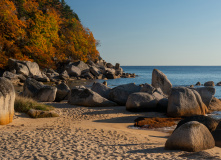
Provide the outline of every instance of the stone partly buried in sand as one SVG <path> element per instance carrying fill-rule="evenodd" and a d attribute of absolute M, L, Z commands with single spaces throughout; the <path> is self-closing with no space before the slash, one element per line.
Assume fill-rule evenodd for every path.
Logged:
<path fill-rule="evenodd" d="M 208 110 L 206 106 L 202 101 L 200 94 L 196 91 L 185 87 L 173 87 L 170 95 L 168 99 L 168 105 L 167 112 L 168 116 L 175 117 L 187 116 L 200 115 L 204 115 L 206 114 Z"/>
<path fill-rule="evenodd" d="M 12 122 L 14 113 L 14 106 L 15 96 L 15 92 L 14 88 L 12 84 L 8 79 L 4 78 L 0 78 L 0 125 L 4 125 L 9 123 Z"/>
<path fill-rule="evenodd" d="M 31 109 L 28 111 L 28 115 L 33 118 L 45 118 L 54 117 L 58 117 L 60 116 L 56 113 L 51 111 L 45 111 L 39 110 Z"/>
<path fill-rule="evenodd" d="M 114 106 L 118 105 L 114 102 L 110 101 L 105 98 L 104 98 L 97 93 L 89 89 L 73 89 L 72 88 L 71 93 L 69 96 L 68 103 L 73 105 L 77 105 L 89 107 L 110 106 Z"/>
<path fill-rule="evenodd" d="M 172 150 L 181 150 L 193 152 L 197 152 L 202 150 L 209 149 L 215 147 L 215 143 L 214 139 L 212 135 L 206 126 L 200 123 L 195 121 L 191 121 L 191 122 L 186 123 L 181 126 L 176 130 L 173 133 L 166 142 L 165 147 L 165 149 Z"/>

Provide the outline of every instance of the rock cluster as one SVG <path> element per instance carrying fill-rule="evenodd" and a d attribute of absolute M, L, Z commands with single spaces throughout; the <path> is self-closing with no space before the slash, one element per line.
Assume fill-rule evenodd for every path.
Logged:
<path fill-rule="evenodd" d="M 124 73 L 122 68 L 121 68 L 119 63 L 118 63 L 114 66 L 110 63 L 106 63 L 105 61 L 101 59 L 95 63 L 89 60 L 87 64 L 82 61 L 72 62 L 70 62 L 57 69 L 60 72 L 57 72 L 52 69 L 44 69 L 44 71 L 41 71 L 37 63 L 35 62 L 26 61 L 22 61 L 14 59 L 9 59 L 8 61 L 8 65 L 9 71 L 5 71 L 2 76 L 12 81 L 13 84 L 18 84 L 23 85 L 23 84 L 27 78 L 32 78 L 40 82 L 57 82 L 63 80 L 67 80 L 71 78 L 74 79 L 105 79 L 126 78 L 134 78 L 136 74 Z"/>

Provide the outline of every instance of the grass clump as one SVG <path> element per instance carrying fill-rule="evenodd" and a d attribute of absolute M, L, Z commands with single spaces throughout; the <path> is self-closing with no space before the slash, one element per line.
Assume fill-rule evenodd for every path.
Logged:
<path fill-rule="evenodd" d="M 36 101 L 30 98 L 17 95 L 16 96 L 14 106 L 15 111 L 18 112 L 22 112 L 27 113 L 30 109 L 34 109 L 38 110 L 47 111 L 53 110 L 55 108 L 52 106 L 47 105 L 40 103 L 39 103 Z"/>

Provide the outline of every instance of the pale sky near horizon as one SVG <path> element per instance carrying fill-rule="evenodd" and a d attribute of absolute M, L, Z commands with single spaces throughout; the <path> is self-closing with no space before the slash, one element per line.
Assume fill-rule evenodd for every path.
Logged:
<path fill-rule="evenodd" d="M 145 65 L 149 66 L 156 65 L 198 65 L 202 66 L 207 65 L 221 65 L 221 0 L 66 0 L 66 2 L 78 15 L 83 25 L 91 30 L 94 35 L 95 39 L 100 40 L 101 45 L 98 49 L 102 58 L 114 64 L 118 62 L 122 65 Z"/>

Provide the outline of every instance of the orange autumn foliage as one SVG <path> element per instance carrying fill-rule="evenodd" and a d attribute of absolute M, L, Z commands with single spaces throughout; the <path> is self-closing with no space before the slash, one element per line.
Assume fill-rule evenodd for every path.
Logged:
<path fill-rule="evenodd" d="M 50 67 L 55 68 L 58 61 L 63 61 L 69 58 L 76 60 L 81 60 L 87 62 L 89 59 L 94 61 L 99 58 L 99 53 L 96 47 L 96 41 L 91 31 L 87 28 L 83 27 L 76 13 L 73 12 L 67 4 L 62 3 L 58 0 L 0 0 L 0 21 L 1 19 L 0 28 L 0 68 L 4 68 L 7 64 L 8 58 L 13 58 L 21 60 L 28 60 L 35 61 L 42 67 Z M 53 60 L 57 58 L 57 62 Z"/>

